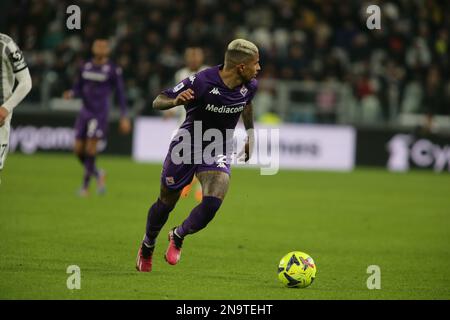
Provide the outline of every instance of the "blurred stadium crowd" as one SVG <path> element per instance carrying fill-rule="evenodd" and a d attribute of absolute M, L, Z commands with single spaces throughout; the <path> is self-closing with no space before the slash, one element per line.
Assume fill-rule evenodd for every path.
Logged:
<path fill-rule="evenodd" d="M 76 1 L 58 0 L 24 0 L 4 2 L 7 12 L 0 24 L 1 30 L 16 39 L 25 54 L 33 79 L 33 90 L 28 100 L 38 102 L 42 97 L 42 86 L 49 77 L 53 79 L 50 96 L 60 96 L 64 90 L 71 87 L 76 69 L 81 60 L 88 57 L 92 40 L 98 36 L 106 36 L 112 40 L 115 61 L 123 68 L 130 105 L 142 111 L 163 87 L 173 84 L 173 75 L 183 64 L 183 51 L 187 45 L 199 45 L 205 49 L 206 64 L 213 65 L 221 63 L 226 44 L 235 37 L 243 37 L 255 42 L 260 48 L 262 71 L 259 80 L 300 80 L 305 82 L 340 83 L 348 85 L 356 101 L 361 105 L 377 105 L 384 120 L 390 120 L 392 111 L 450 115 L 450 77 L 449 54 L 450 7 L 449 1 L 427 0 L 372 1 L 334 0 L 323 1 L 313 0 L 230 0 L 226 1 L 212 0 L 116 0 L 80 0 Z M 67 30 L 66 25 L 66 8 L 74 3 L 81 7 L 81 30 Z M 367 14 L 365 10 L 372 3 L 381 7 L 381 30 L 369 30 L 366 26 Z M 263 85 L 262 90 L 270 93 L 272 87 Z"/>

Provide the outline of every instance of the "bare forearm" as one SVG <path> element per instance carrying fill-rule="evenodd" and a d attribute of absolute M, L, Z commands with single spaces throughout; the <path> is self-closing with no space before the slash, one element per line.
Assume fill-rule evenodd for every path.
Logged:
<path fill-rule="evenodd" d="M 162 94 L 161 94 L 157 96 L 153 102 L 152 107 L 153 105 L 153 109 L 160 110 L 166 110 L 174 107 L 175 105 L 174 103 L 176 99 L 173 99 L 166 96 Z"/>
<path fill-rule="evenodd" d="M 244 108 L 242 115 L 243 122 L 246 130 L 252 129 L 254 128 L 253 117 L 253 108 L 251 103 Z"/>
<path fill-rule="evenodd" d="M 239 156 L 240 157 L 245 156 L 241 159 L 245 160 L 245 162 L 249 160 L 251 156 L 254 146 L 255 138 L 254 129 L 252 104 L 247 104 L 242 113 L 242 117 L 244 125 L 246 130 L 247 136 L 247 138 L 245 146 L 243 150 Z"/>
<path fill-rule="evenodd" d="M 127 103 L 125 92 L 125 90 L 123 80 L 121 77 L 118 77 L 116 84 L 116 93 L 118 100 L 120 108 L 120 112 L 122 117 L 126 117 L 128 112 Z"/>

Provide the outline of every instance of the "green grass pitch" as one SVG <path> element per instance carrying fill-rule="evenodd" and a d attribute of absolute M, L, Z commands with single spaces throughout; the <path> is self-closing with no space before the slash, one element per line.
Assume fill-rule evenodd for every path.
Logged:
<path fill-rule="evenodd" d="M 161 232 L 154 255 L 153 273 L 137 273 L 134 266 L 138 246 L 143 235 L 148 207 L 157 198 L 161 165 L 138 164 L 127 158 L 100 156 L 99 166 L 107 170 L 107 194 L 101 198 L 93 192 L 89 198 L 81 199 L 75 195 L 81 181 L 82 168 L 72 155 L 43 154 L 30 156 L 11 154 L 7 161 L 0 188 L 0 299 L 350 299 L 450 299 L 450 175 L 419 171 L 406 174 L 395 174 L 375 169 L 358 169 L 351 173 L 283 171 L 274 176 L 262 176 L 254 169 L 233 169 L 229 193 L 216 217 L 207 228 L 185 239 L 181 263 L 172 267 L 162 259 L 167 245 L 167 231 L 185 218 L 195 204 L 193 197 L 181 200 Z M 313 257 L 318 267 L 316 281 L 307 289 L 290 289 L 282 287 L 277 278 L 277 265 L 282 256 L 293 250 L 305 251 Z M 78 265 L 81 270 L 81 290 L 69 290 L 66 285 L 68 265 Z M 368 290 L 366 284 L 370 264 L 381 267 L 381 290 Z"/>

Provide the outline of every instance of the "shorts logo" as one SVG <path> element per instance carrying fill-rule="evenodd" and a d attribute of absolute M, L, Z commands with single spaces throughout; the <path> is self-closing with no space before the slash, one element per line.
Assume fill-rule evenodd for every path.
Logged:
<path fill-rule="evenodd" d="M 217 161 L 216 159 L 217 167 L 220 168 L 226 168 L 226 156 L 224 155 L 219 155 Z"/>
<path fill-rule="evenodd" d="M 171 185 L 175 184 L 174 178 L 172 177 L 167 177 L 165 178 L 166 182 L 167 185 Z"/>
<path fill-rule="evenodd" d="M 94 137 L 96 134 L 98 126 L 98 121 L 95 119 L 90 119 L 87 125 L 87 133 L 88 137 Z"/>

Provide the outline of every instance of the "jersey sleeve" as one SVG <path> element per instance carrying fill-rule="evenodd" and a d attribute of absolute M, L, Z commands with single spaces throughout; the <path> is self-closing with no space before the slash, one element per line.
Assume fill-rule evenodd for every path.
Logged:
<path fill-rule="evenodd" d="M 258 87 L 258 81 L 255 79 L 254 79 L 250 82 L 249 87 L 249 97 L 247 101 L 247 104 L 251 104 L 253 99 L 256 94 Z"/>
<path fill-rule="evenodd" d="M 25 69 L 28 67 L 26 63 L 23 55 L 21 51 L 14 41 L 12 39 L 7 45 L 5 49 L 5 55 L 6 53 L 7 60 L 10 64 L 14 73 L 16 73 Z"/>
<path fill-rule="evenodd" d="M 116 94 L 120 108 L 121 116 L 126 116 L 128 111 L 125 92 L 125 87 L 122 74 L 122 70 L 119 66 L 115 66 L 113 72 L 113 77 L 115 84 Z"/>
<path fill-rule="evenodd" d="M 79 67 L 76 74 L 74 84 L 73 82 L 72 90 L 74 97 L 79 98 L 81 98 L 83 82 L 82 73 L 82 72 L 84 64 L 83 62 Z"/>
<path fill-rule="evenodd" d="M 180 82 L 175 86 L 174 87 L 163 90 L 161 93 L 172 99 L 176 98 L 181 92 L 191 88 L 194 92 L 194 97 L 197 98 L 202 94 L 202 87 L 201 80 L 198 76 L 197 74 L 196 74 L 186 78 Z"/>

